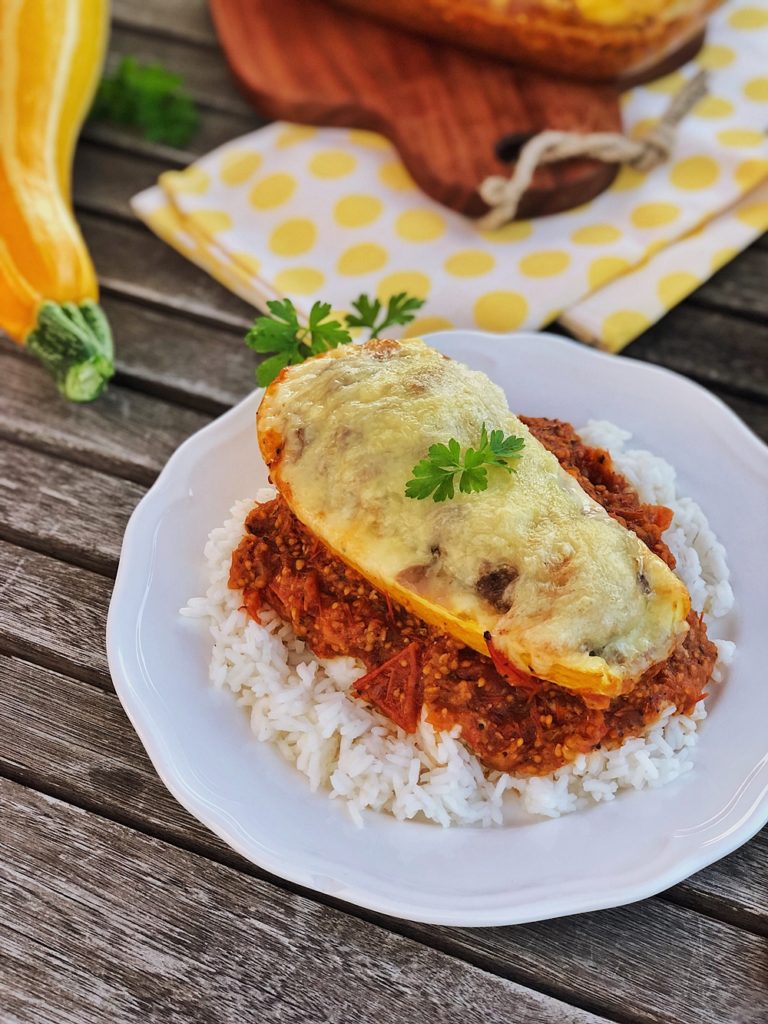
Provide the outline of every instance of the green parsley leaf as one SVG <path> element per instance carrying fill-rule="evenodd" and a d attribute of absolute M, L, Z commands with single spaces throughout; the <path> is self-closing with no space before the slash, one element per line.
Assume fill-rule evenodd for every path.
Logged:
<path fill-rule="evenodd" d="M 496 430 L 491 433 L 489 444 L 490 449 L 493 455 L 498 459 L 514 458 L 519 456 L 515 454 L 521 452 L 524 446 L 524 439 L 513 435 L 505 437 L 502 430 Z"/>
<path fill-rule="evenodd" d="M 311 309 L 308 320 L 308 327 L 311 340 L 310 347 L 312 355 L 351 342 L 351 337 L 348 331 L 336 320 L 328 319 L 331 309 L 331 304 L 316 302 Z"/>
<path fill-rule="evenodd" d="M 516 466 L 509 464 L 522 457 L 524 438 L 513 435 L 505 436 L 502 430 L 493 430 L 489 437 L 485 423 L 482 423 L 478 448 L 467 447 L 462 459 L 460 443 L 452 437 L 447 444 L 433 444 L 428 450 L 427 457 L 421 460 L 413 467 L 412 478 L 406 482 L 405 496 L 419 500 L 427 499 L 430 495 L 436 503 L 452 499 L 455 495 L 454 477 L 460 473 L 458 485 L 462 493 L 479 493 L 488 488 L 488 467 L 501 468 L 512 474 Z"/>
<path fill-rule="evenodd" d="M 332 307 L 327 303 L 315 302 L 310 311 L 306 327 L 300 324 L 296 310 L 290 299 L 272 300 L 267 303 L 270 314 L 257 317 L 245 337 L 246 344 L 257 352 L 272 355 L 257 367 L 257 383 L 261 386 L 267 386 L 285 366 L 299 364 L 308 357 L 350 342 L 351 336 L 336 319 L 328 319 Z"/>
<path fill-rule="evenodd" d="M 272 316 L 259 316 L 246 335 L 246 345 L 261 353 L 289 351 L 297 346 L 297 337 L 300 327 L 296 312 L 290 300 L 271 300 L 267 304 Z"/>
<path fill-rule="evenodd" d="M 260 386 L 268 385 L 285 366 L 298 364 L 308 357 L 351 342 L 350 331 L 337 320 L 330 319 L 331 305 L 326 302 L 314 302 L 305 326 L 299 322 L 297 311 L 289 298 L 267 302 L 270 314 L 257 317 L 245 337 L 246 344 L 257 352 L 271 355 L 257 368 L 257 381 Z M 369 328 L 369 339 L 379 337 L 379 332 L 394 324 L 406 324 L 414 319 L 416 312 L 425 301 L 403 293 L 390 297 L 385 311 L 379 299 L 374 300 L 362 293 L 352 305 L 357 312 L 346 316 L 347 327 L 361 326 Z"/>
<path fill-rule="evenodd" d="M 147 139 L 176 147 L 184 147 L 199 126 L 199 114 L 192 100 L 183 87 L 182 78 L 157 64 L 140 65 L 133 57 L 125 56 L 113 74 L 104 76 L 99 86 L 90 114 L 90 119 L 103 120 L 137 129 Z"/>
<path fill-rule="evenodd" d="M 288 352 L 279 352 L 263 361 L 258 367 L 256 373 L 256 377 L 258 385 L 265 388 L 291 361 L 290 356 Z"/>
<path fill-rule="evenodd" d="M 356 313 L 347 314 L 346 319 L 347 325 L 351 327 L 366 327 L 373 330 L 375 324 L 381 310 L 381 303 L 379 299 L 371 300 L 367 294 L 362 293 L 357 299 L 353 301 L 352 306 Z"/>
<path fill-rule="evenodd" d="M 416 313 L 424 304 L 424 300 L 402 292 L 390 297 L 382 315 L 382 303 L 378 298 L 373 300 L 367 295 L 363 293 L 351 304 L 355 312 L 345 316 L 348 327 L 364 327 L 370 329 L 369 339 L 378 338 L 386 328 L 396 325 L 404 325 L 414 320 Z"/>

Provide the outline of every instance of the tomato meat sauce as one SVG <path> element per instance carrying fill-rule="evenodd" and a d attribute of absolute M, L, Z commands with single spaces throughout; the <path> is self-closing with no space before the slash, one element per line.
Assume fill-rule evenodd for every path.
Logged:
<path fill-rule="evenodd" d="M 602 703 L 542 680 L 508 672 L 499 660 L 481 654 L 417 618 L 341 560 L 299 522 L 281 496 L 253 508 L 246 520 L 246 534 L 233 555 L 228 585 L 243 592 L 244 607 L 256 620 L 266 606 L 277 612 L 319 657 L 351 656 L 363 662 L 368 672 L 353 685 L 353 692 L 409 733 L 416 729 L 424 708 L 429 721 L 438 729 L 461 728 L 461 738 L 486 767 L 521 774 L 546 774 L 596 746 L 614 746 L 643 731 L 669 705 L 689 714 L 707 686 L 717 655 L 701 617 L 691 612 L 688 633 L 669 658 L 645 671 L 628 694 Z M 570 424 L 542 418 L 522 418 L 531 431 L 611 516 L 633 531 L 672 568 L 675 560 L 661 537 L 673 517 L 669 508 L 641 503 L 626 479 L 616 471 L 608 451 L 584 445 Z"/>

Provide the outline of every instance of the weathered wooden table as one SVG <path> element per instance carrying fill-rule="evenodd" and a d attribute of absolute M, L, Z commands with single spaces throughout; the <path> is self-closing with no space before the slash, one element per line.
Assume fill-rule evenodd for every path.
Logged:
<path fill-rule="evenodd" d="M 124 526 L 133 508 L 177 444 L 252 389 L 254 362 L 241 340 L 252 311 L 145 231 L 131 216 L 127 199 L 168 167 L 181 166 L 194 155 L 148 144 L 109 128 L 91 126 L 80 144 L 74 181 L 79 215 L 102 278 L 105 305 L 119 343 L 119 375 L 106 396 L 93 406 L 73 407 L 59 400 L 43 371 L 14 346 L 0 341 L 0 797 L 3 806 L 0 862 L 0 1019 L 4 1022 L 376 1022 L 572 1022 L 766 1024 L 768 1014 L 768 829 L 735 854 L 654 899 L 617 910 L 521 927 L 482 930 L 433 927 L 389 920 L 292 887 L 243 861 L 186 814 L 161 785 L 112 691 L 104 650 L 105 619 Z M 635 344 L 626 355 L 673 368 L 700 381 L 726 400 L 764 439 L 768 436 L 768 245 L 764 241 L 745 253 Z M 204 113 L 193 153 L 200 153 L 260 123 L 233 90 L 201 0 L 116 0 L 112 52 L 160 62 L 184 74 Z"/>

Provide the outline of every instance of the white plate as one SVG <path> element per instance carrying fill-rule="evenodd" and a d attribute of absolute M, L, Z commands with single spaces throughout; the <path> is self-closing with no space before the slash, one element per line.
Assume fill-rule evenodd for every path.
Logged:
<path fill-rule="evenodd" d="M 255 440 L 254 418 L 260 395 L 255 393 L 181 446 L 134 513 L 127 528 L 108 623 L 109 662 L 117 692 L 163 781 L 181 804 L 243 856 L 276 875 L 367 908 L 413 920 L 456 925 L 506 925 L 614 906 L 653 895 L 728 853 L 749 839 L 768 819 L 768 683 L 765 665 L 765 624 L 768 619 L 765 554 L 768 549 L 768 449 L 715 397 L 682 377 L 648 365 L 603 354 L 553 336 L 526 334 L 506 336 L 454 331 L 430 336 L 430 344 L 480 370 L 505 388 L 512 408 L 521 413 L 560 417 L 578 425 L 590 418 L 606 418 L 634 432 L 633 444 L 662 455 L 678 468 L 680 490 L 699 501 L 727 549 L 737 605 L 717 634 L 737 641 L 738 653 L 724 686 L 710 698 L 710 715 L 701 728 L 693 773 L 663 789 L 626 793 L 610 803 L 550 821 L 499 828 L 442 828 L 368 812 L 365 829 L 356 828 L 339 802 L 309 791 L 305 780 L 268 745 L 257 743 L 231 694 L 215 691 L 207 680 L 210 638 L 199 622 L 179 617 L 178 610 L 190 596 L 205 592 L 202 551 L 209 529 L 223 522 L 233 501 L 252 494 L 267 478 Z"/>

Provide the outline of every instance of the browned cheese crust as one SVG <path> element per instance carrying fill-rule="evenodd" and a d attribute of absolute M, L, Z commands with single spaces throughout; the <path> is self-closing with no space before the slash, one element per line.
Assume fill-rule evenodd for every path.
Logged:
<path fill-rule="evenodd" d="M 703 28 L 707 16 L 720 0 L 688 0 L 670 17 L 668 4 L 659 3 L 657 11 L 635 10 L 627 3 L 621 11 L 621 0 L 607 0 L 603 3 L 546 3 L 541 0 L 378 0 L 333 0 L 338 4 L 381 19 L 404 28 L 565 76 L 589 80 L 617 80 L 656 65 L 691 39 Z"/>

